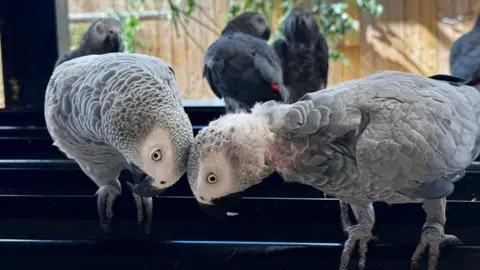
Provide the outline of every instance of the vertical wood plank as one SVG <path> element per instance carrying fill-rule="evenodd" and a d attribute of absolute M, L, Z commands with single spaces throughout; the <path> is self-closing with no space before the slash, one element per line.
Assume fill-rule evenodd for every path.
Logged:
<path fill-rule="evenodd" d="M 405 39 L 404 22 L 403 24 L 405 13 L 405 5 L 404 0 L 399 0 L 397 1 L 389 1 L 388 15 L 382 23 L 385 30 L 384 31 L 390 45 L 391 53 L 388 54 L 393 57 L 390 57 L 385 65 L 386 69 L 390 70 L 407 71 L 407 70 L 402 63 L 406 62 L 405 51 L 406 45 L 404 41 Z"/>
<path fill-rule="evenodd" d="M 419 19 L 420 15 L 419 8 L 419 1 L 413 0 L 405 0 L 404 4 L 405 16 L 405 34 L 404 38 L 406 46 L 405 51 L 405 57 L 408 62 L 407 71 L 415 73 L 422 73 L 422 71 L 418 64 L 420 60 L 420 36 L 419 32 L 420 28 L 418 24 Z"/>
<path fill-rule="evenodd" d="M 436 38 L 437 42 L 436 47 L 436 60 L 438 64 L 437 67 L 437 73 L 450 74 L 449 61 L 449 54 L 450 49 L 453 44 L 453 27 L 442 20 L 444 18 L 453 18 L 452 0 L 436 0 L 436 18 L 437 16 L 436 25 Z"/>
<path fill-rule="evenodd" d="M 340 42 L 340 46 L 339 50 L 343 52 L 345 56 L 348 60 L 350 64 L 350 68 L 343 65 L 340 66 L 340 73 L 341 75 L 339 83 L 350 80 L 360 78 L 362 74 L 362 70 L 363 66 L 361 60 L 359 56 L 361 54 L 360 41 L 359 33 L 350 33 Z M 353 19 L 357 20 L 361 23 L 360 13 L 360 9 L 358 5 L 354 4 L 350 1 L 347 12 Z"/>
<path fill-rule="evenodd" d="M 373 29 L 373 17 L 365 12 L 362 11 L 360 14 L 360 29 L 359 33 L 360 37 L 360 49 L 361 53 L 359 57 L 363 67 L 362 69 L 361 76 L 363 77 L 367 75 L 372 73 L 374 69 L 373 62 L 373 47 L 371 43 L 372 39 Z"/>
<path fill-rule="evenodd" d="M 184 48 L 184 42 L 182 37 L 184 33 L 182 28 L 179 24 L 177 29 L 172 22 L 170 33 L 171 31 L 170 37 L 170 41 L 172 45 L 171 48 L 172 63 L 172 67 L 175 71 L 177 79 L 181 89 L 185 89 L 188 86 L 186 76 L 187 78 L 186 57 L 186 52 Z"/>
<path fill-rule="evenodd" d="M 436 56 L 437 54 L 436 50 L 437 46 L 436 37 L 436 16 L 435 12 L 436 8 L 436 0 L 423 0 L 419 2 L 420 6 L 419 10 L 420 18 L 419 16 L 420 38 L 419 36 L 420 44 L 420 60 L 419 65 L 421 68 L 423 75 L 431 76 L 437 73 L 437 60 Z"/>

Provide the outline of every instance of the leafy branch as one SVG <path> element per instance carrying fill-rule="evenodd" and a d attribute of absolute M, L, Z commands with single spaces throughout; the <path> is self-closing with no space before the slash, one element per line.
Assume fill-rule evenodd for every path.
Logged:
<path fill-rule="evenodd" d="M 341 60 L 344 65 L 349 67 L 349 62 L 345 55 L 338 49 L 338 44 L 340 40 L 350 33 L 357 33 L 359 28 L 359 21 L 353 18 L 348 14 L 347 10 L 351 1 L 347 1 L 338 3 L 328 4 L 321 0 L 314 0 L 311 6 L 313 12 L 317 15 L 322 33 L 326 37 L 329 42 L 329 57 L 334 60 Z M 270 7 L 272 1 L 266 0 L 244 0 L 241 6 L 236 0 L 231 0 L 229 11 L 226 18 L 227 20 L 234 17 L 237 13 L 248 10 L 253 11 L 263 12 L 268 19 L 271 20 L 271 13 L 274 6 Z M 282 14 L 278 21 L 278 27 L 272 37 L 275 39 L 282 37 L 284 24 L 294 5 L 293 1 L 289 0 L 281 0 Z M 378 18 L 383 12 L 383 6 L 375 0 L 356 0 L 356 4 L 363 10 L 371 14 Z"/>

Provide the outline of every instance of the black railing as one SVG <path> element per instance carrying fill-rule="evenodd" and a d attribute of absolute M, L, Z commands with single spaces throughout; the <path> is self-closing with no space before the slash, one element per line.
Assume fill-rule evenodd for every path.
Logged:
<path fill-rule="evenodd" d="M 185 178 L 154 200 L 154 221 L 152 234 L 147 237 L 135 222 L 136 210 L 129 189 L 124 185 L 127 175 L 121 175 L 123 193 L 116 202 L 110 235 L 105 234 L 99 227 L 94 194 L 97 187 L 79 168 L 76 163 L 68 159 L 54 146 L 46 130 L 42 112 L 33 110 L 2 110 L 0 114 L 0 252 L 0 261 L 6 262 L 11 268 L 40 266 L 79 268 L 128 266 L 133 269 L 196 269 L 200 267 L 219 269 L 243 269 L 247 267 L 262 269 L 337 269 L 343 243 L 345 239 L 340 227 L 338 202 L 309 187 L 293 184 L 284 184 L 275 174 L 247 192 L 239 210 L 240 215 L 224 220 L 214 220 L 201 211 L 192 195 Z M 418 241 L 425 214 L 419 204 L 394 205 L 375 204 L 377 221 L 374 232 L 380 239 L 369 251 L 366 269 L 408 269 L 409 259 Z M 446 249 L 442 253 L 439 269 L 478 269 L 480 241 L 480 204 L 473 201 L 480 187 L 478 176 L 480 165 L 474 164 L 465 178 L 456 184 L 455 192 L 450 196 L 447 211 L 447 232 L 455 234 L 462 239 L 464 246 Z M 223 108 L 186 107 L 196 132 L 203 126 L 223 113 Z"/>

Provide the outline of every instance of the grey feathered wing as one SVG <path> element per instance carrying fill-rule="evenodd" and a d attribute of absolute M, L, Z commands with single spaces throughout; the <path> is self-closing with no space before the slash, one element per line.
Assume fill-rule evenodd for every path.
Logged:
<path fill-rule="evenodd" d="M 347 137 L 356 160 L 360 176 L 378 183 L 389 183 L 393 189 L 402 194 L 416 198 L 430 199 L 448 196 L 453 190 L 452 180 L 459 180 L 455 175 L 463 176 L 464 170 L 477 156 L 480 118 L 480 95 L 477 89 L 469 86 L 455 86 L 443 81 L 430 79 L 417 75 L 398 72 L 381 72 L 359 80 L 350 82 L 337 87 L 306 95 L 298 102 L 292 105 L 282 105 L 273 111 L 271 122 L 275 132 L 299 140 L 308 138 L 310 144 L 327 144 Z"/>
<path fill-rule="evenodd" d="M 98 70 L 84 68 L 84 63 L 78 62 L 73 62 L 65 66 L 66 72 L 55 72 L 52 76 L 51 84 L 47 89 L 47 97 L 46 102 L 50 102 L 45 113 L 45 119 L 53 124 L 48 125 L 55 144 L 61 146 L 60 149 L 66 153 L 70 159 L 75 152 L 75 159 L 79 162 L 95 163 L 99 161 L 97 165 L 106 170 L 110 170 L 111 164 L 105 164 L 105 160 L 115 161 L 119 162 L 124 159 L 109 146 L 97 139 L 103 135 L 102 115 L 110 108 L 117 93 L 112 92 L 102 97 L 101 94 L 106 80 L 112 76 L 112 72 L 105 72 Z M 98 72 L 99 78 L 95 83 L 87 84 L 84 83 L 86 72 Z M 93 148 L 85 147 L 86 140 L 93 144 L 96 151 L 88 151 Z M 79 149 L 82 149 L 80 156 Z"/>
<path fill-rule="evenodd" d="M 281 63 L 283 75 L 283 82 L 286 86 L 287 85 L 289 84 L 288 79 L 286 62 L 288 61 L 288 46 L 286 41 L 285 38 L 280 38 L 276 40 L 275 40 L 273 44 L 272 45 L 273 50 L 275 51 Z"/>

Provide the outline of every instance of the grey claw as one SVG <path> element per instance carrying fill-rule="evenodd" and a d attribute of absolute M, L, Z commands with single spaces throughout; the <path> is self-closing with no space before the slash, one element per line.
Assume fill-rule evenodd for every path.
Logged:
<path fill-rule="evenodd" d="M 421 256 L 428 248 L 428 270 L 435 270 L 437 267 L 440 254 L 440 248 L 447 245 L 457 245 L 462 243 L 456 236 L 452 235 L 444 234 L 443 229 L 443 225 L 435 224 L 439 226 L 429 227 L 425 228 L 422 234 L 420 242 L 411 258 L 411 265 L 410 269 L 414 269 L 419 267 Z"/>
<path fill-rule="evenodd" d="M 149 236 L 152 230 L 153 218 L 153 198 L 151 197 L 143 197 L 142 199 L 145 210 L 146 220 L 145 229 L 145 233 Z"/>
<path fill-rule="evenodd" d="M 372 235 L 370 230 L 367 230 L 362 227 L 358 225 L 354 225 L 344 229 L 348 232 L 349 237 L 345 243 L 344 248 L 342 252 L 340 263 L 340 270 L 347 270 L 351 255 L 358 242 L 359 261 L 358 266 L 360 270 L 364 270 L 366 263 L 366 256 L 368 249 L 368 242 L 374 238 Z"/>
<path fill-rule="evenodd" d="M 129 188 L 133 193 L 134 190 L 134 185 L 130 182 L 126 181 L 126 183 Z"/>
<path fill-rule="evenodd" d="M 96 194 L 98 196 L 97 201 L 97 208 L 100 221 L 100 226 L 103 231 L 109 234 L 110 230 L 111 220 L 113 216 L 113 205 L 117 197 L 121 192 L 114 187 L 106 186 L 99 189 Z"/>
<path fill-rule="evenodd" d="M 100 223 L 100 226 L 103 231 L 108 234 L 109 232 L 110 234 L 110 224 L 102 223 Z"/>
<path fill-rule="evenodd" d="M 153 217 L 153 199 L 150 197 L 141 197 L 137 194 L 136 193 L 132 193 L 133 197 L 134 198 L 137 210 L 137 222 L 138 226 L 142 226 L 142 225 L 145 220 L 145 226 L 144 230 L 147 235 L 151 234 L 152 229 Z"/>
<path fill-rule="evenodd" d="M 145 230 L 144 230 L 146 235 L 150 235 L 152 230 L 152 224 L 147 223 L 145 226 Z"/>

